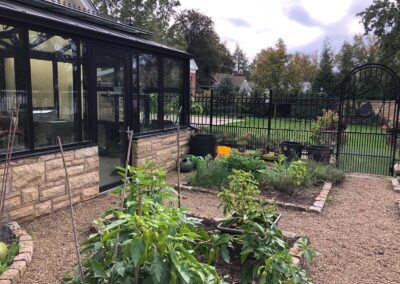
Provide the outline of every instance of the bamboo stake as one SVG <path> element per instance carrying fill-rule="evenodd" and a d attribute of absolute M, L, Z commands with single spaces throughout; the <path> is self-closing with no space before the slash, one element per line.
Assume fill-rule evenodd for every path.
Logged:
<path fill-rule="evenodd" d="M 125 172 L 124 185 L 122 189 L 121 195 L 120 206 L 120 211 L 123 212 L 124 208 L 124 204 L 126 192 L 126 190 L 128 183 L 128 171 L 131 154 L 132 143 L 133 135 L 133 131 L 129 131 L 129 127 L 127 131 L 128 135 L 128 147 L 125 164 Z M 114 260 L 116 260 L 118 252 L 118 248 L 119 232 L 118 235 L 116 239 L 115 247 L 113 256 Z"/>
<path fill-rule="evenodd" d="M 6 161 L 4 169 L 3 176 L 1 192 L 1 198 L 0 203 L 1 201 L 0 212 L 0 221 L 3 222 L 3 217 L 5 205 L 5 198 L 7 189 L 8 177 L 11 164 L 11 160 L 13 151 L 13 149 L 18 122 L 20 109 L 20 104 L 16 96 L 14 101 L 13 99 L 13 108 L 15 104 L 16 109 L 15 114 L 15 121 L 14 118 L 14 112 L 13 110 L 10 116 L 10 126 L 9 130 L 7 146 Z"/>
<path fill-rule="evenodd" d="M 180 162 L 180 115 L 182 107 L 179 108 L 177 120 L 178 121 L 177 126 L 177 163 L 178 179 L 177 183 L 178 201 L 178 208 L 181 208 L 181 193 L 180 189 L 181 181 Z"/>
<path fill-rule="evenodd" d="M 125 175 L 124 184 L 121 195 L 121 203 L 120 208 L 121 212 L 123 211 L 125 195 L 128 182 L 128 170 L 130 161 L 131 153 L 132 146 L 133 132 L 128 130 L 128 149 L 125 164 Z"/>
<path fill-rule="evenodd" d="M 71 190 L 69 184 L 69 177 L 66 164 L 65 159 L 62 142 L 59 136 L 57 136 L 57 138 L 62 158 L 64 168 L 65 172 L 65 187 L 68 193 L 69 200 L 70 206 L 70 211 L 72 222 L 73 231 L 75 247 L 76 252 L 78 260 L 79 268 L 80 268 L 81 282 L 85 284 L 85 278 L 81 259 L 80 252 L 80 247 L 78 238 L 77 233 L 75 218 L 75 214 L 73 206 Z"/>

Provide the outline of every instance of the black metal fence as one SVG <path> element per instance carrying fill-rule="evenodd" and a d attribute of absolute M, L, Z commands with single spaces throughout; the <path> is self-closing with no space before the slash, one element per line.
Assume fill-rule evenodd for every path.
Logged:
<path fill-rule="evenodd" d="M 263 94 L 228 96 L 215 95 L 211 90 L 203 94 L 198 94 L 192 99 L 191 125 L 204 133 L 213 134 L 217 136 L 221 144 L 230 145 L 244 144 L 250 147 L 262 147 L 277 148 L 282 141 L 295 141 L 308 145 L 313 144 L 311 140 L 313 124 L 318 116 L 322 115 L 324 109 L 338 111 L 340 98 L 327 98 L 322 95 L 303 94 L 281 95 L 270 92 Z M 328 146 L 334 148 L 338 134 L 333 132 L 323 141 Z"/>

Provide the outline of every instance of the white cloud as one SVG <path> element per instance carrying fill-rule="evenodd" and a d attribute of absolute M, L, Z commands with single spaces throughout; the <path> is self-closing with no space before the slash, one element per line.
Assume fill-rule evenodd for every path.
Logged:
<path fill-rule="evenodd" d="M 290 50 L 301 49 L 301 47 L 309 45 L 328 34 L 326 32 L 325 26 L 338 23 L 338 29 L 345 29 L 347 34 L 361 31 L 357 21 L 353 22 L 345 21 L 348 17 L 349 10 L 354 0 L 266 0 L 262 1 L 258 0 L 249 0 L 245 1 L 231 0 L 181 0 L 181 9 L 196 9 L 213 19 L 215 24 L 215 28 L 222 40 L 226 41 L 229 48 L 233 51 L 237 42 L 251 59 L 262 49 L 274 45 L 278 38 L 282 37 Z M 294 5 L 300 6 L 310 18 L 313 22 L 306 25 L 289 17 L 287 11 Z M 241 19 L 250 25 L 234 25 L 232 19 Z M 364 0 L 363 1 L 369 2 L 372 0 Z"/>

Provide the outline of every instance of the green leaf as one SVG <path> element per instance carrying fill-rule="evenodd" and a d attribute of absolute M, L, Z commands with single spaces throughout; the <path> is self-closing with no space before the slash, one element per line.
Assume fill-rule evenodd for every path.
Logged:
<path fill-rule="evenodd" d="M 160 257 L 159 253 L 156 250 L 153 261 L 151 265 L 152 277 L 153 283 L 161 283 L 159 284 L 165 283 L 166 277 L 167 279 L 168 272 L 165 266 L 166 266 Z"/>
<path fill-rule="evenodd" d="M 226 263 L 230 263 L 230 256 L 229 251 L 226 245 L 223 245 L 221 248 L 221 254 L 223 259 Z"/>
<path fill-rule="evenodd" d="M 103 266 L 99 262 L 95 260 L 91 260 L 91 267 L 93 271 L 95 279 L 96 278 L 106 278 L 107 274 L 106 275 L 106 271 Z"/>
<path fill-rule="evenodd" d="M 139 239 L 137 239 L 132 242 L 130 251 L 131 253 L 132 261 L 134 262 L 135 266 L 138 266 L 141 258 L 144 253 L 144 242 L 142 237 Z"/>
<path fill-rule="evenodd" d="M 172 262 L 172 263 L 179 274 L 184 283 L 190 283 L 190 276 L 188 272 L 185 267 L 183 267 L 182 263 L 180 263 L 174 250 L 174 248 L 170 248 L 170 258 Z"/>

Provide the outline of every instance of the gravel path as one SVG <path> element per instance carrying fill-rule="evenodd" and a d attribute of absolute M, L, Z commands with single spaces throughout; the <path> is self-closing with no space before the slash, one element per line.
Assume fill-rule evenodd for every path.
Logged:
<path fill-rule="evenodd" d="M 312 246 L 322 254 L 307 268 L 311 275 L 315 277 L 315 283 L 367 283 L 400 283 L 400 212 L 394 201 L 400 198 L 400 194 L 391 192 L 388 179 L 373 177 L 352 177 L 346 179 L 343 185 L 333 191 L 329 197 L 327 206 L 321 215 L 281 210 L 283 214 L 280 225 L 283 229 L 309 237 Z M 51 215 L 39 218 L 30 223 L 22 226 L 34 237 L 34 259 L 21 283 L 59 283 L 64 273 L 69 272 L 76 261 L 75 257 L 68 211 L 64 209 Z M 110 206 L 115 199 L 107 194 L 95 199 L 76 206 L 76 211 L 81 241 L 88 236 L 91 222 Z M 219 203 L 215 195 L 203 193 L 182 191 L 182 202 L 192 213 L 206 217 L 222 217 L 222 210 L 218 208 Z"/>
<path fill-rule="evenodd" d="M 34 251 L 32 261 L 23 278 L 19 283 L 30 284 L 47 284 L 60 283 L 65 273 L 71 272 L 73 267 L 77 262 L 74 246 L 72 228 L 69 211 L 68 209 L 62 209 L 50 215 L 40 217 L 29 223 L 22 224 L 22 226 L 32 237 L 34 241 Z M 89 232 L 92 221 L 100 216 L 106 208 L 109 208 L 116 199 L 110 195 L 102 195 L 94 199 L 75 206 L 77 225 L 81 243 L 89 236 Z"/>

